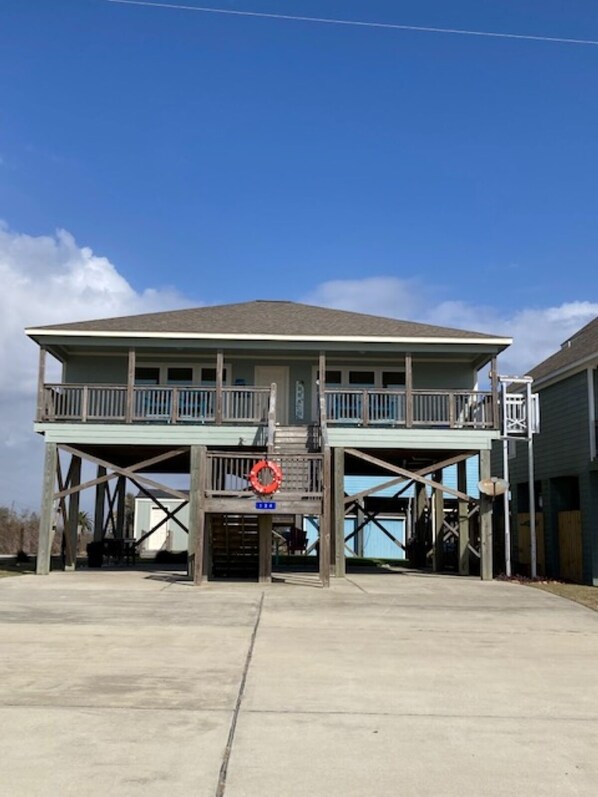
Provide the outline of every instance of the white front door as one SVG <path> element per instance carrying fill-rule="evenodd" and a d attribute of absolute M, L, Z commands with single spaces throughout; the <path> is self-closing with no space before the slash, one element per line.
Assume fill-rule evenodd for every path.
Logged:
<path fill-rule="evenodd" d="M 145 549 L 149 551 L 159 551 L 163 549 L 167 541 L 168 533 L 168 527 L 169 521 L 166 521 L 163 525 L 148 538 L 145 543 Z M 153 528 L 166 517 L 166 513 L 159 507 L 152 505 L 150 508 L 150 528 Z"/>
<path fill-rule="evenodd" d="M 255 380 L 257 386 L 269 386 L 273 383 L 277 384 L 276 407 L 276 417 L 277 423 L 284 425 L 288 424 L 289 386 L 289 370 L 287 366 L 255 366 Z"/>

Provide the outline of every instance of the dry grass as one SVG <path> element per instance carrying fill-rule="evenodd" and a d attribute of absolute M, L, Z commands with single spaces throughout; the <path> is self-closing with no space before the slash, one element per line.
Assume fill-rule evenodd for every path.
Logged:
<path fill-rule="evenodd" d="M 557 582 L 527 582 L 529 586 L 549 592 L 553 594 L 573 601 L 583 605 L 595 611 L 598 611 L 598 587 L 567 583 Z"/>

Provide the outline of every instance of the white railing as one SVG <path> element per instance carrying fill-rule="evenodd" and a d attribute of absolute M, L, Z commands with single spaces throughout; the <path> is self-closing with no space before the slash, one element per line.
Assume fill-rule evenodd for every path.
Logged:
<path fill-rule="evenodd" d="M 39 421 L 87 422 L 94 421 L 112 422 L 211 423 L 266 423 L 270 391 L 270 387 L 223 387 L 220 392 L 214 387 L 158 386 L 135 386 L 130 390 L 124 385 L 81 385 L 47 384 L 44 388 L 44 399 Z"/>
<path fill-rule="evenodd" d="M 481 391 L 435 391 L 413 390 L 409 395 L 406 390 L 365 388 L 361 389 L 336 389 L 326 389 L 326 412 L 329 424 L 334 425 L 346 424 L 351 425 L 375 426 L 432 427 L 495 429 L 493 396 L 491 392 Z"/>

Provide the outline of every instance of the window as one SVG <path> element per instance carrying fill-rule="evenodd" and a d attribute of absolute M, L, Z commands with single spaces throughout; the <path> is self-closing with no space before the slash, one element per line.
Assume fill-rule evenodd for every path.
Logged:
<path fill-rule="evenodd" d="M 353 386 L 368 387 L 372 387 L 376 384 L 375 371 L 355 371 L 351 370 L 349 373 L 349 384 Z"/>
<path fill-rule="evenodd" d="M 193 383 L 193 367 L 169 367 L 167 370 L 167 384 L 189 385 Z"/>
<path fill-rule="evenodd" d="M 382 371 L 382 387 L 386 388 L 405 387 L 405 371 Z"/>
<path fill-rule="evenodd" d="M 135 367 L 135 383 L 141 385 L 156 385 L 160 383 L 160 367 Z"/>
<path fill-rule="evenodd" d="M 326 386 L 336 386 L 342 384 L 342 372 L 339 370 L 328 370 L 325 372 L 326 376 Z"/>
<path fill-rule="evenodd" d="M 188 386 L 199 385 L 211 387 L 216 386 L 216 374 L 217 370 L 214 365 L 199 365 L 185 364 L 169 365 L 165 363 L 154 363 L 145 365 L 140 365 L 135 368 L 135 383 L 139 385 L 157 385 Z M 228 385 L 229 368 L 225 367 L 223 371 L 223 383 Z"/>
<path fill-rule="evenodd" d="M 217 372 L 215 367 L 203 366 L 200 369 L 200 384 L 204 386 L 216 386 L 216 374 Z M 227 385 L 227 370 L 228 369 L 224 368 L 223 373 L 223 383 Z"/>

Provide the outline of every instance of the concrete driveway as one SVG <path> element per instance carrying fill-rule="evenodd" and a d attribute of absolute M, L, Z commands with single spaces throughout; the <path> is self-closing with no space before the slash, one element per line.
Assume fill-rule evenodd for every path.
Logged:
<path fill-rule="evenodd" d="M 170 572 L 136 571 L 54 573 L 47 577 L 26 576 L 0 579 L 0 793 L 13 797 L 153 795 L 213 797 L 337 797 L 381 795 L 596 795 L 598 791 L 598 614 L 545 593 L 517 585 L 412 573 L 359 574 L 322 591 L 308 575 L 270 585 L 219 583 L 196 589 Z"/>

